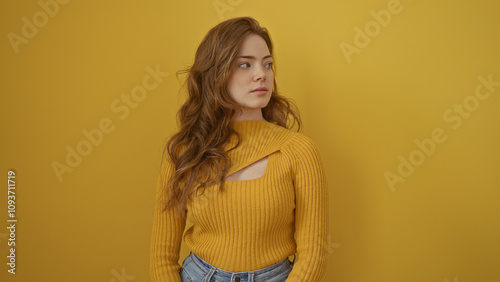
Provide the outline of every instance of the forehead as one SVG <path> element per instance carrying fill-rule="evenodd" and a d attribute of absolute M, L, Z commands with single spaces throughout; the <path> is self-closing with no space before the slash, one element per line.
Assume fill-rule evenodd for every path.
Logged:
<path fill-rule="evenodd" d="M 259 58 L 270 54 L 267 45 L 265 41 L 261 36 L 254 34 L 249 34 L 243 39 L 239 54 L 239 55 L 244 56 L 248 56 L 253 55 Z"/>

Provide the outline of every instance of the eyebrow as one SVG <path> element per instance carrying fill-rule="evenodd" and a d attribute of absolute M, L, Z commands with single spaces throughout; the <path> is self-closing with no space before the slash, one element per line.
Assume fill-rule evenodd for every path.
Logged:
<path fill-rule="evenodd" d="M 239 56 L 236 58 L 244 58 L 251 59 L 255 60 L 256 58 L 253 56 Z M 268 56 L 264 56 L 263 59 L 269 58 L 273 58 L 272 57 L 271 55 L 266 55 Z"/>

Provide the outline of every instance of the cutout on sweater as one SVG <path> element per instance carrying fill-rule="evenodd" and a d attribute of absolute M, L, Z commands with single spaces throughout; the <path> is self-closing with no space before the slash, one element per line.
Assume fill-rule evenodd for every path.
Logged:
<path fill-rule="evenodd" d="M 226 181 L 227 181 L 250 180 L 259 178 L 264 176 L 265 172 L 267 168 L 268 158 L 268 156 L 265 157 L 237 171 L 226 177 Z"/>

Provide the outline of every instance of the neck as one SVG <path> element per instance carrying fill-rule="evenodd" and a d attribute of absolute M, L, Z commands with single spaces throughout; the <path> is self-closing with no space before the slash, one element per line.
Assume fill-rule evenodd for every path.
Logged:
<path fill-rule="evenodd" d="M 241 111 L 237 111 L 234 115 L 232 119 L 232 121 L 236 121 L 253 120 L 257 120 L 266 121 L 263 117 L 261 108 L 260 110 L 259 108 L 258 110 L 250 111 L 251 112 L 243 110 L 240 112 Z"/>

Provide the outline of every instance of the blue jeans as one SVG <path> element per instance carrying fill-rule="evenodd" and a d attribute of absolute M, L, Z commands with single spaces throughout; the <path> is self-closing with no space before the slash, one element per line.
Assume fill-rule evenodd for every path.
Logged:
<path fill-rule="evenodd" d="M 273 265 L 257 270 L 245 272 L 230 272 L 215 267 L 205 261 L 198 256 L 191 252 L 190 253 L 183 262 L 180 272 L 181 280 L 183 282 L 213 282 L 211 281 L 224 282 L 282 282 L 286 280 L 294 265 L 296 256 L 294 255 L 293 263 L 287 258 Z"/>

